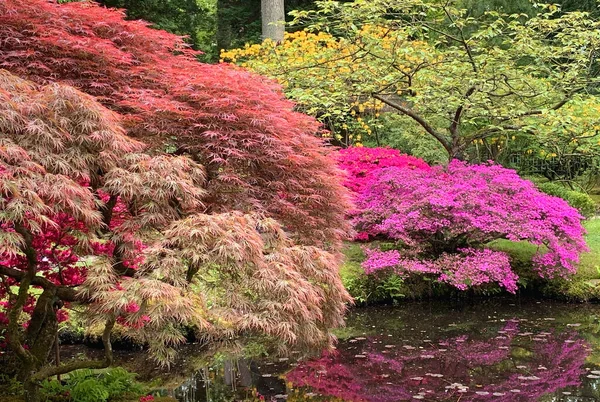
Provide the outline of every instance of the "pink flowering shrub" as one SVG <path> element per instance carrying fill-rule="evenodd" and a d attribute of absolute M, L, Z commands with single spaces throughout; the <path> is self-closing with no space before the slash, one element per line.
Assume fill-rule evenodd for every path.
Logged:
<path fill-rule="evenodd" d="M 406 168 L 420 170 L 427 170 L 431 167 L 421 159 L 401 153 L 398 150 L 390 148 L 379 148 L 351 147 L 339 150 L 336 156 L 337 162 L 340 168 L 347 172 L 348 176 L 344 185 L 355 193 L 361 193 L 371 180 L 373 173 L 380 169 L 391 167 Z"/>
<path fill-rule="evenodd" d="M 532 265 L 540 277 L 549 278 L 575 273 L 580 252 L 588 250 L 584 239 L 585 231 L 581 224 L 582 216 L 562 199 L 542 193 L 530 182 L 519 177 L 516 172 L 497 165 L 470 165 L 454 160 L 448 167 L 436 167 L 426 170 L 393 167 L 375 170 L 356 201 L 358 211 L 353 219 L 356 230 L 371 239 L 383 239 L 395 241 L 395 249 L 387 251 L 367 250 L 367 260 L 362 264 L 367 274 L 386 269 L 407 275 L 412 273 L 430 275 L 461 290 L 487 283 L 496 283 L 511 293 L 516 291 L 518 277 L 511 269 L 509 258 L 505 253 L 486 249 L 486 244 L 497 239 L 507 239 L 513 241 L 526 241 L 539 246 Z"/>

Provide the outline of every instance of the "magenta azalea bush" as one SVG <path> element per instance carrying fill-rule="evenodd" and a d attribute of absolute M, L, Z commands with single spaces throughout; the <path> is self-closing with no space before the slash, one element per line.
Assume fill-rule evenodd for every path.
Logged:
<path fill-rule="evenodd" d="M 421 170 L 427 170 L 431 167 L 421 159 L 408 155 L 400 153 L 398 150 L 390 148 L 382 148 L 350 147 L 338 151 L 336 158 L 338 164 L 348 175 L 344 185 L 355 193 L 361 193 L 372 179 L 372 174 L 380 169 L 391 167 L 405 168 Z"/>
<path fill-rule="evenodd" d="M 532 263 L 539 277 L 550 278 L 575 273 L 580 252 L 588 250 L 584 239 L 585 231 L 581 223 L 583 217 L 563 200 L 540 192 L 532 183 L 519 177 L 516 172 L 495 164 L 471 165 L 455 160 L 446 167 L 409 169 L 400 167 L 391 167 L 372 171 L 357 198 L 356 203 L 358 210 L 353 220 L 360 239 L 384 239 L 394 241 L 395 249 L 384 251 L 377 249 L 367 250 L 363 267 L 368 274 L 387 269 L 402 275 L 416 274 L 432 276 L 461 290 L 488 283 L 496 283 L 511 293 L 516 291 L 518 276 L 512 271 L 508 255 L 502 252 L 487 249 L 486 244 L 497 239 L 507 239 L 513 241 L 526 241 L 539 246 Z"/>

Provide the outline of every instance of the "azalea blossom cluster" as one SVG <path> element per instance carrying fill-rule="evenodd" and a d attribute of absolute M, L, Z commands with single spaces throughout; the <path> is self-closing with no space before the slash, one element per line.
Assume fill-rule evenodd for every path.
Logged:
<path fill-rule="evenodd" d="M 361 148 L 355 155 L 358 161 L 339 163 L 353 176 L 362 175 L 364 182 L 357 188 L 356 205 L 353 221 L 358 240 L 366 241 L 375 239 L 393 241 L 395 246 L 390 250 L 366 250 L 367 257 L 363 264 L 366 273 L 388 270 L 404 275 L 416 274 L 432 276 L 461 290 L 488 283 L 496 283 L 513 294 L 517 289 L 518 275 L 512 270 L 507 253 L 486 249 L 487 244 L 496 239 L 507 239 L 513 241 L 527 241 L 539 247 L 532 263 L 538 275 L 545 278 L 568 275 L 575 272 L 580 252 L 587 250 L 584 237 L 585 231 L 581 223 L 583 217 L 563 200 L 540 192 L 532 183 L 519 177 L 515 171 L 495 164 L 472 165 L 454 160 L 447 166 L 425 167 L 418 163 L 407 163 L 403 166 L 382 166 L 373 163 L 369 172 L 367 160 L 390 150 Z M 345 151 L 348 158 L 354 151 Z M 361 164 L 364 169 L 361 173 L 358 168 Z"/>
<path fill-rule="evenodd" d="M 382 251 L 375 249 L 366 249 L 367 258 L 363 264 L 364 271 L 368 274 L 384 269 L 391 269 L 402 275 L 411 273 L 426 274 L 436 274 L 440 282 L 447 283 L 461 290 L 466 290 L 471 286 L 477 286 L 489 283 L 497 283 L 506 290 L 513 293 L 517 290 L 518 276 L 512 271 L 508 255 L 502 252 L 485 249 L 478 249 L 471 248 L 457 250 L 457 254 L 445 253 L 435 260 L 422 260 L 407 258 L 402 258 L 399 250 Z"/>
<path fill-rule="evenodd" d="M 380 147 L 376 148 L 358 147 L 350 147 L 338 151 L 336 158 L 338 165 L 348 174 L 344 185 L 355 193 L 359 194 L 365 189 L 372 179 L 372 174 L 380 169 L 391 167 L 405 168 L 419 170 L 430 170 L 429 165 L 421 159 L 408 155 L 402 153 L 396 149 Z"/>

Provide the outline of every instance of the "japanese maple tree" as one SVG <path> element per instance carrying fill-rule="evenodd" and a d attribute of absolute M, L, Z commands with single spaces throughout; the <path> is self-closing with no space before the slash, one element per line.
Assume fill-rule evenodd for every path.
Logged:
<path fill-rule="evenodd" d="M 215 207 L 206 168 L 187 154 L 166 154 L 126 135 L 120 116 L 99 104 L 93 97 L 63 84 L 37 85 L 0 69 L 0 281 L 0 297 L 5 299 L 1 316 L 8 345 L 20 362 L 20 379 L 24 381 L 27 401 L 39 401 L 38 385 L 40 380 L 77 369 L 106 367 L 112 363 L 111 333 L 117 322 L 130 335 L 149 345 L 156 359 L 166 363 L 172 358 L 175 346 L 185 340 L 184 328 L 193 328 L 200 336 L 220 338 L 252 333 L 276 339 L 281 350 L 291 347 L 331 346 L 330 328 L 341 325 L 348 297 L 338 276 L 339 257 L 332 237 L 330 250 L 294 241 L 294 227 L 284 227 L 258 207 L 249 212 Z M 102 361 L 74 360 L 54 366 L 47 361 L 55 341 L 58 322 L 66 318 L 65 308 L 76 305 L 91 324 L 102 324 L 105 357 Z M 299 159 L 322 154 L 314 142 Z M 274 189 L 277 198 L 294 200 L 295 193 L 280 194 Z M 328 172 L 334 179 L 336 170 Z"/>
<path fill-rule="evenodd" d="M 61 81 L 96 97 L 107 107 L 121 114 L 128 135 L 143 140 L 156 150 L 168 149 L 175 154 L 187 154 L 206 168 L 206 205 L 212 211 L 240 210 L 260 212 L 281 222 L 288 233 L 305 244 L 336 246 L 345 234 L 343 215 L 346 208 L 345 195 L 333 161 L 326 156 L 328 152 L 314 135 L 319 127 L 316 120 L 293 111 L 293 104 L 283 99 L 279 86 L 268 80 L 237 68 L 198 63 L 196 53 L 188 48 L 181 38 L 163 31 L 152 29 L 141 21 L 126 21 L 121 11 L 103 8 L 92 2 L 57 3 L 40 0 L 0 0 L 0 67 L 39 83 Z"/>

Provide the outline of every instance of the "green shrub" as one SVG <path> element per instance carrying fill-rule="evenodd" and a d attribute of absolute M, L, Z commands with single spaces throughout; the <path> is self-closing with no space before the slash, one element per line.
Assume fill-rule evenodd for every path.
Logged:
<path fill-rule="evenodd" d="M 595 215 L 598 209 L 596 202 L 588 194 L 568 189 L 558 183 L 550 182 L 543 183 L 536 183 L 537 187 L 543 192 L 547 194 L 561 198 L 568 202 L 573 207 L 578 209 L 583 216 L 588 217 Z"/>
<path fill-rule="evenodd" d="M 85 369 L 72 372 L 62 384 L 56 380 L 47 380 L 42 383 L 42 394 L 45 399 L 49 401 L 95 402 L 105 402 L 128 396 L 136 398 L 144 394 L 143 386 L 135 380 L 136 373 L 131 373 L 120 367 L 99 371 Z"/>
<path fill-rule="evenodd" d="M 7 374 L 0 374 L 0 395 L 5 397 L 12 396 L 22 396 L 23 390 L 22 383 L 17 380 L 16 376 L 12 376 Z"/>

